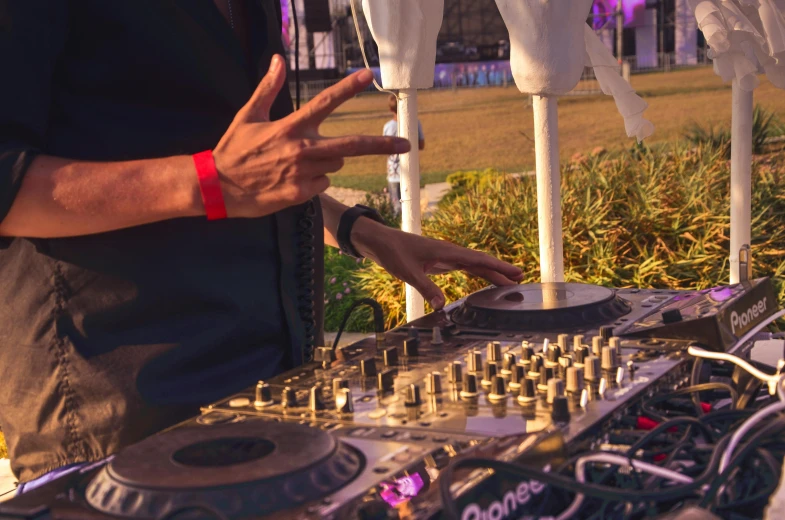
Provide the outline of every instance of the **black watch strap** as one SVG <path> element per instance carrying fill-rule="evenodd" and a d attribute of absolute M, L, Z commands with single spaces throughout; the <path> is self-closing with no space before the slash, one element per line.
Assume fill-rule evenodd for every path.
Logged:
<path fill-rule="evenodd" d="M 357 219 L 361 217 L 366 217 L 382 224 L 386 224 L 377 210 L 361 205 L 357 205 L 350 208 L 343 213 L 340 219 L 337 234 L 337 239 L 340 250 L 345 254 L 357 258 L 364 258 L 355 248 L 351 242 L 351 235 L 352 229 Z"/>

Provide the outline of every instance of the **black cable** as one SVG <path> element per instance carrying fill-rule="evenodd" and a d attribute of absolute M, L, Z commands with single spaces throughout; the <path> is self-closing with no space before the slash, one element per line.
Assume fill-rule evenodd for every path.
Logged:
<path fill-rule="evenodd" d="M 703 473 L 690 484 L 684 484 L 663 490 L 652 491 L 642 490 L 627 490 L 590 483 L 580 483 L 573 479 L 534 468 L 509 463 L 492 459 L 468 458 L 456 461 L 444 469 L 439 479 L 440 492 L 445 515 L 449 518 L 459 518 L 456 504 L 450 490 L 454 472 L 462 468 L 487 469 L 516 478 L 532 479 L 590 497 L 594 497 L 613 502 L 626 501 L 637 502 L 674 500 L 691 496 L 711 479 L 720 459 L 723 447 L 730 440 L 728 435 L 719 441 Z M 696 418 L 677 418 L 681 419 L 691 419 L 699 424 Z"/>
<path fill-rule="evenodd" d="M 704 383 L 680 389 L 661 396 L 652 397 L 640 406 L 645 415 L 651 416 L 654 419 L 664 421 L 670 418 L 662 414 L 652 408 L 655 405 L 669 401 L 677 397 L 685 395 L 697 394 L 703 392 L 714 390 L 723 390 L 729 393 L 731 397 L 732 403 L 736 403 L 738 399 L 738 394 L 734 388 L 724 383 Z"/>
<path fill-rule="evenodd" d="M 384 317 L 383 310 L 380 304 L 371 298 L 364 298 L 354 302 L 346 312 L 345 312 L 334 341 L 332 347 L 333 350 L 337 349 L 338 344 L 344 330 L 352 313 L 362 305 L 368 305 L 373 310 L 374 325 L 375 331 L 377 335 L 384 333 Z"/>
<path fill-rule="evenodd" d="M 296 110 L 300 110 L 301 98 L 299 54 L 300 41 L 299 34 L 299 25 L 297 11 L 295 3 L 295 0 L 291 0 L 292 16 L 294 26 L 295 50 L 294 48 L 295 64 L 295 87 L 296 91 L 295 102 L 295 106 Z"/>
<path fill-rule="evenodd" d="M 711 485 L 704 495 L 703 499 L 700 503 L 699 507 L 713 509 L 711 506 L 716 499 L 720 489 L 728 480 L 733 472 L 742 462 L 750 451 L 757 447 L 758 442 L 770 435 L 780 430 L 785 429 L 785 417 L 780 416 L 759 429 L 756 433 L 750 436 L 748 440 L 738 452 L 733 457 L 728 465 L 723 472 L 719 474 L 711 481 Z"/>
<path fill-rule="evenodd" d="M 302 349 L 302 362 L 308 362 L 312 360 L 315 346 L 316 334 L 316 321 L 314 300 L 315 296 L 315 256 L 316 250 L 315 246 L 314 221 L 316 217 L 316 206 L 314 201 L 310 200 L 305 204 L 297 225 L 298 240 L 297 275 L 298 293 L 297 297 L 298 309 L 303 326 L 304 338 Z"/>

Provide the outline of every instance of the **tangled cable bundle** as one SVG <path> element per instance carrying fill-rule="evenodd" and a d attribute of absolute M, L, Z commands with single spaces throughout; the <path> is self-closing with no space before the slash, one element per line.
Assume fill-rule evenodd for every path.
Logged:
<path fill-rule="evenodd" d="M 738 520 L 764 518 L 768 501 L 779 485 L 785 453 L 785 375 L 768 374 L 741 358 L 690 347 L 689 354 L 695 358 L 689 386 L 667 393 L 649 397 L 617 419 L 604 432 L 602 439 L 603 450 L 583 450 L 575 453 L 559 467 L 542 469 L 492 460 L 465 458 L 447 467 L 439 479 L 446 517 L 458 519 L 458 508 L 450 490 L 456 471 L 475 468 L 495 471 L 502 477 L 537 481 L 547 486 L 533 516 L 559 519 L 632 519 L 651 518 L 690 506 L 702 508 L 722 518 Z"/>

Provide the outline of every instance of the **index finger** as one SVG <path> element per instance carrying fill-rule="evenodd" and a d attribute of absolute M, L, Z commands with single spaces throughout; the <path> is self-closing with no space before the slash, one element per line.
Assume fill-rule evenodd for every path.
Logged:
<path fill-rule="evenodd" d="M 459 248 L 455 255 L 455 260 L 467 269 L 478 268 L 494 271 L 513 281 L 520 281 L 523 277 L 523 273 L 520 268 L 489 255 L 485 253 L 464 248 Z"/>
<path fill-rule="evenodd" d="M 373 82 L 373 73 L 368 69 L 352 74 L 335 85 L 326 89 L 315 97 L 300 110 L 291 115 L 295 123 L 305 123 L 317 126 L 342 104 L 367 88 Z"/>

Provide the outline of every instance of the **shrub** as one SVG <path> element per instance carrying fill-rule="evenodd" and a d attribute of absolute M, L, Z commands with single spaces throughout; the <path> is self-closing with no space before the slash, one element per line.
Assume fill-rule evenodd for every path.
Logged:
<path fill-rule="evenodd" d="M 731 153 L 731 132 L 728 128 L 711 126 L 705 127 L 696 121 L 688 125 L 683 135 L 686 140 L 695 145 L 707 145 L 720 152 L 724 158 L 730 159 Z M 753 146 L 752 150 L 754 154 L 764 154 L 766 139 L 781 134 L 780 124 L 773 113 L 758 105 L 754 107 L 752 132 L 753 138 Z"/>
<path fill-rule="evenodd" d="M 721 151 L 709 144 L 695 147 L 675 146 L 654 152 L 643 146 L 614 157 L 602 156 L 563 169 L 562 198 L 565 270 L 566 280 L 615 287 L 704 288 L 727 283 L 729 235 L 729 166 Z M 476 185 L 441 208 L 423 227 L 424 234 L 495 255 L 524 268 L 526 282 L 539 281 L 536 186 L 534 178 L 514 179 L 494 175 L 485 185 Z M 785 181 L 785 153 L 757 162 L 753 168 L 753 254 L 756 274 L 773 276 L 782 300 L 783 294 L 785 227 L 785 196 L 781 187 Z M 403 285 L 370 263 L 359 272 L 360 286 L 385 307 L 389 326 L 404 321 Z M 488 285 L 483 281 L 458 272 L 433 278 L 452 301 Z"/>
<path fill-rule="evenodd" d="M 364 262 L 342 254 L 336 248 L 326 247 L 324 256 L 325 264 L 324 300 L 325 304 L 324 329 L 333 332 L 337 331 L 345 313 L 354 301 L 368 296 L 364 290 L 358 287 L 354 275 Z M 373 331 L 372 315 L 369 309 L 362 307 L 354 311 L 346 327 L 346 331 L 353 332 L 369 332 Z"/>
<path fill-rule="evenodd" d="M 446 205 L 458 197 L 462 196 L 468 191 L 478 187 L 482 188 L 488 185 L 494 179 L 504 175 L 496 169 L 487 169 L 485 170 L 461 171 L 448 175 L 447 182 L 450 184 L 451 190 L 440 202 L 440 206 Z"/>

